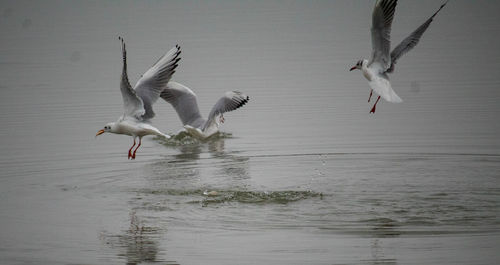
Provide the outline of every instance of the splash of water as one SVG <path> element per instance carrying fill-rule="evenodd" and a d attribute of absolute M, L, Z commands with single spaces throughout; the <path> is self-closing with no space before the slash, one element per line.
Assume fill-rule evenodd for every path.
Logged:
<path fill-rule="evenodd" d="M 197 144 L 211 142 L 223 139 L 229 139 L 233 138 L 231 133 L 219 132 L 204 140 L 196 139 L 198 138 L 193 137 L 186 132 L 182 131 L 177 134 L 172 134 L 170 139 L 166 139 L 162 137 L 155 137 L 154 140 L 166 146 L 178 146 L 195 145 Z"/>

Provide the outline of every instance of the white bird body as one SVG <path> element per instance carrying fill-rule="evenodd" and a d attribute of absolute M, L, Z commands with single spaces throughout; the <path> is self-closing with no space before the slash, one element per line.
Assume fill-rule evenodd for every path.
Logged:
<path fill-rule="evenodd" d="M 218 126 L 212 126 L 211 125 L 210 130 L 206 130 L 204 131 L 199 128 L 196 128 L 189 125 L 184 125 L 184 130 L 192 136 L 198 139 L 203 140 L 204 140 L 210 137 L 218 132 Z"/>
<path fill-rule="evenodd" d="M 117 134 L 122 134 L 131 136 L 136 137 L 143 137 L 147 135 L 154 135 L 167 138 L 167 139 L 171 137 L 163 133 L 155 127 L 145 122 L 141 122 L 135 119 L 128 117 L 124 118 L 121 118 L 111 126 L 111 130 L 109 132 Z"/>
<path fill-rule="evenodd" d="M 399 58 L 417 45 L 421 37 L 437 14 L 446 4 L 446 2 L 428 19 L 390 52 L 390 33 L 396 5 L 398 0 L 377 0 L 372 15 L 372 26 L 371 30 L 372 42 L 372 56 L 369 61 L 365 59 L 359 61 L 350 70 L 358 69 L 362 71 L 364 77 L 369 81 L 369 85 L 371 89 L 370 96 L 368 100 L 369 103 L 374 90 L 379 96 L 370 113 L 374 113 L 375 109 L 380 97 L 384 98 L 387 102 L 399 103 L 403 101 L 394 91 L 389 80 L 388 74 L 393 72 L 396 63 Z"/>
<path fill-rule="evenodd" d="M 200 113 L 197 101 L 197 95 L 190 89 L 188 87 L 176 82 L 170 81 L 165 89 L 161 92 L 160 97 L 172 105 L 176 111 L 187 133 L 196 138 L 204 140 L 219 132 L 219 123 L 216 117 L 220 114 L 220 121 L 225 122 L 222 114 L 239 108 L 246 104 L 249 100 L 249 96 L 237 91 L 228 91 L 220 98 L 212 108 L 207 119 L 204 119 Z"/>
<path fill-rule="evenodd" d="M 361 72 L 362 70 L 363 75 L 368 81 L 372 81 L 372 80 L 375 75 L 375 74 L 372 69 L 371 69 L 367 67 L 368 61 L 364 59 L 361 68 Z"/>
<path fill-rule="evenodd" d="M 150 124 L 150 120 L 155 116 L 152 106 L 158 98 L 173 74 L 180 58 L 180 47 L 177 45 L 160 58 L 138 81 L 133 89 L 128 80 L 126 58 L 126 51 L 125 44 L 122 38 L 120 37 L 122 44 L 123 66 L 120 88 L 124 104 L 124 113 L 116 122 L 108 123 L 103 129 L 99 130 L 96 136 L 106 132 L 111 133 L 128 135 L 133 137 L 134 142 L 128 153 L 128 159 L 135 159 L 136 151 L 141 146 L 142 137 L 149 135 L 154 135 L 164 137 L 168 139 L 170 136 L 163 133 L 155 127 Z M 132 153 L 132 150 L 136 143 L 136 137 L 139 137 L 139 144 Z"/>

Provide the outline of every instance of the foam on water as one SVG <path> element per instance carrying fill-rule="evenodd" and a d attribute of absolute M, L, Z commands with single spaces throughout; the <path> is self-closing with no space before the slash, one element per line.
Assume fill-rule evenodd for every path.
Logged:
<path fill-rule="evenodd" d="M 197 138 L 193 137 L 184 131 L 178 132 L 180 133 L 170 135 L 171 137 L 170 139 L 166 139 L 162 137 L 155 137 L 154 140 L 165 146 L 181 146 L 192 145 L 216 141 L 222 139 L 230 139 L 233 137 L 231 133 L 220 132 L 220 131 L 211 136 L 205 140 L 201 140 Z"/>

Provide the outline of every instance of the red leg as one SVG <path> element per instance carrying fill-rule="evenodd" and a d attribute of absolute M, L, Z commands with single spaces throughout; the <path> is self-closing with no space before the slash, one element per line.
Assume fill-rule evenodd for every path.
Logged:
<path fill-rule="evenodd" d="M 371 113 L 375 113 L 376 107 L 377 104 L 380 99 L 380 97 L 379 95 L 373 107 L 370 112 Z"/>
<path fill-rule="evenodd" d="M 132 156 L 132 153 L 131 152 L 136 143 L 135 141 L 135 137 L 133 138 L 134 140 L 134 142 L 131 148 L 129 149 L 128 154 L 128 158 L 129 160 Z"/>
<path fill-rule="evenodd" d="M 142 137 L 139 137 L 139 143 L 135 150 L 134 151 L 132 155 L 132 159 L 135 159 L 137 150 L 141 145 L 142 139 Z"/>
<path fill-rule="evenodd" d="M 370 102 L 372 95 L 373 91 L 371 88 L 370 95 L 368 101 L 369 102 Z"/>

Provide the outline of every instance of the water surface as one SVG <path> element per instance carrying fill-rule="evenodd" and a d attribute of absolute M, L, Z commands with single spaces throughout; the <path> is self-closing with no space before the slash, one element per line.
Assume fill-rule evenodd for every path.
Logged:
<path fill-rule="evenodd" d="M 359 59 L 370 55 L 369 27 L 372 1 L 241 1 L 124 2 L 6 1 L 0 6 L 0 127 L 2 151 L 0 155 L 0 262 L 4 264 L 149 264 L 451 264 L 495 264 L 500 258 L 500 137 L 500 95 L 498 75 L 500 19 L 495 1 L 451 1 L 437 17 L 416 48 L 401 59 L 391 80 L 395 90 L 405 101 L 401 104 L 379 103 L 376 115 L 369 114 L 367 81 L 357 72 L 347 71 Z M 96 131 L 123 113 L 119 86 L 121 58 L 118 34 L 124 37 L 128 46 L 129 74 L 132 84 L 161 55 L 177 43 L 182 46 L 182 59 L 173 79 L 190 87 L 198 94 L 200 107 L 205 116 L 218 98 L 227 90 L 241 90 L 250 96 L 250 102 L 241 109 L 227 114 L 222 135 L 204 143 L 189 140 L 173 141 L 145 138 L 134 162 L 126 159 L 132 138 L 107 134 L 94 139 Z M 392 34 L 395 43 L 404 38 L 440 6 L 437 1 L 399 1 Z M 155 106 L 154 125 L 166 133 L 176 133 L 182 126 L 170 105 L 159 101 Z"/>

